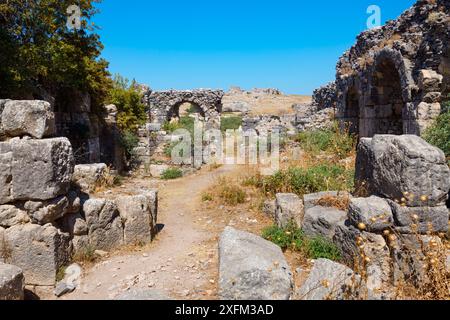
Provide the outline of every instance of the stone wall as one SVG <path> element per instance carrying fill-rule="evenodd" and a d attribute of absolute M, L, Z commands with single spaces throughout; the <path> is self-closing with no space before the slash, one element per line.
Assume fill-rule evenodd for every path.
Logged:
<path fill-rule="evenodd" d="M 352 132 L 358 133 L 362 137 L 371 137 L 376 134 L 413 134 L 420 135 L 433 121 L 439 114 L 442 95 L 448 93 L 449 73 L 449 36 L 448 19 L 450 11 L 450 3 L 445 0 L 419 1 L 396 20 L 389 21 L 385 26 L 364 32 L 358 36 L 356 44 L 341 57 L 337 65 L 337 115 L 343 125 L 348 125 Z"/>
<path fill-rule="evenodd" d="M 336 83 L 332 82 L 313 91 L 313 104 L 317 106 L 319 110 L 332 108 L 336 108 L 337 102 L 337 98 Z"/>
<path fill-rule="evenodd" d="M 198 89 L 200 90 L 186 91 L 179 91 L 173 90 L 169 91 L 153 92 L 149 95 L 150 119 L 151 123 L 157 123 L 162 124 L 170 120 L 175 117 L 179 117 L 179 107 L 184 103 L 191 103 L 198 107 L 201 115 L 204 119 L 207 128 L 220 128 L 220 115 L 222 111 L 222 104 L 221 102 L 224 92 L 220 90 Z"/>
<path fill-rule="evenodd" d="M 75 253 L 83 254 L 87 250 L 104 250 L 109 251 L 125 244 L 146 243 L 152 241 L 156 233 L 157 205 L 157 190 L 145 190 L 138 194 L 119 196 L 114 200 L 102 199 L 92 199 L 88 193 L 91 187 L 95 188 L 106 176 L 107 165 L 103 164 L 76 166 L 72 145 L 67 138 L 56 138 L 55 116 L 48 102 L 35 100 L 27 101 L 0 100 L 0 263 L 6 263 L 19 267 L 23 272 L 26 288 L 43 287 L 54 288 L 58 272 L 70 262 Z"/>

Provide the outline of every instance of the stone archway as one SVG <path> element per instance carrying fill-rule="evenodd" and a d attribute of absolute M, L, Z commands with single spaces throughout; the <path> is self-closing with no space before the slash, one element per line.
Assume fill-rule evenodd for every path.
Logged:
<path fill-rule="evenodd" d="M 170 120 L 174 114 L 179 115 L 179 107 L 184 103 L 190 103 L 196 106 L 205 120 L 207 130 L 211 128 L 220 129 L 220 115 L 222 111 L 222 98 L 225 93 L 221 90 L 198 89 L 200 90 L 186 91 L 178 91 L 174 90 L 168 91 L 153 92 L 149 97 L 150 109 L 150 116 L 151 122 L 162 124 L 165 122 Z"/>
<path fill-rule="evenodd" d="M 360 125 L 360 95 L 358 90 L 355 86 L 351 86 L 348 90 L 346 94 L 344 114 L 343 115 L 343 119 L 350 133 L 359 135 Z"/>
<path fill-rule="evenodd" d="M 372 82 L 372 87 L 370 93 L 370 104 L 365 106 L 373 109 L 374 120 L 370 135 L 379 134 L 394 134 L 398 135 L 403 134 L 403 125 L 402 114 L 405 103 L 402 97 L 402 88 L 399 73 L 394 63 L 388 59 L 383 59 L 378 64 L 373 75 Z"/>
<path fill-rule="evenodd" d="M 367 70 L 367 86 L 364 86 L 363 99 L 361 102 L 361 117 L 360 137 L 372 137 L 376 134 L 393 134 L 397 135 L 406 134 L 417 134 L 415 108 L 411 103 L 412 97 L 412 90 L 415 86 L 410 70 L 410 62 L 402 56 L 400 52 L 392 49 L 384 49 L 376 53 L 373 66 Z"/>

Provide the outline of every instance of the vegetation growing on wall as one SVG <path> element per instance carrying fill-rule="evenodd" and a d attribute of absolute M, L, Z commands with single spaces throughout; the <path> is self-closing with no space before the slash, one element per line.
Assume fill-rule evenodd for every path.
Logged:
<path fill-rule="evenodd" d="M 448 96 L 448 100 L 442 104 L 442 111 L 441 115 L 437 118 L 436 122 L 425 132 L 424 137 L 429 143 L 443 150 L 447 158 L 450 160 L 450 96 Z"/>
<path fill-rule="evenodd" d="M 107 100 L 107 104 L 114 104 L 117 108 L 118 113 L 117 118 L 117 122 L 120 130 L 134 132 L 138 129 L 138 127 L 144 124 L 146 120 L 146 115 L 145 106 L 142 102 L 142 97 L 140 93 L 136 88 L 136 83 L 133 79 L 130 84 L 129 80 L 119 75 L 115 75 L 112 88 L 109 92 Z"/>

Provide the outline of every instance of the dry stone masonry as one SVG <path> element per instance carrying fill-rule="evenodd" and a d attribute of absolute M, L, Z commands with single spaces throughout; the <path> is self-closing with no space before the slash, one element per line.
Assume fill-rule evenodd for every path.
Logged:
<path fill-rule="evenodd" d="M 148 99 L 150 108 L 150 119 L 152 123 L 157 123 L 162 124 L 170 120 L 175 117 L 179 117 L 179 107 L 184 103 L 190 103 L 195 105 L 200 111 L 201 116 L 204 118 L 207 127 L 216 129 L 220 128 L 220 115 L 222 111 L 222 104 L 221 102 L 224 92 L 220 90 L 198 89 L 199 90 L 187 91 L 179 91 L 173 90 L 169 91 L 153 92 L 150 94 Z"/>
<path fill-rule="evenodd" d="M 298 299 L 395 299 L 395 288 L 406 279 L 415 283 L 427 283 L 428 276 L 424 269 L 427 252 L 439 250 L 445 252 L 442 241 L 438 236 L 448 233 L 449 211 L 445 204 L 450 187 L 450 172 L 443 152 L 416 135 L 376 135 L 372 138 L 362 138 L 357 153 L 356 176 L 356 192 L 359 197 L 337 192 L 326 192 L 304 195 L 303 201 L 294 195 L 278 194 L 276 202 L 266 201 L 264 211 L 278 223 L 280 219 L 280 205 L 284 208 L 281 212 L 297 214 L 281 215 L 285 226 L 285 217 L 301 226 L 306 236 L 312 238 L 320 236 L 331 241 L 340 249 L 345 266 L 325 259 L 314 261 L 312 270 L 296 294 Z M 322 206 L 320 200 L 328 197 L 349 198 L 348 210 Z M 447 261 L 437 261 L 445 267 Z"/>
<path fill-rule="evenodd" d="M 337 65 L 336 89 L 337 93 L 337 116 L 343 125 L 349 126 L 351 132 L 358 133 L 360 137 L 372 137 L 376 134 L 410 134 L 421 135 L 439 114 L 441 110 L 440 101 L 450 93 L 450 62 L 449 30 L 450 3 L 446 0 L 427 1 L 421 0 L 403 14 L 397 20 L 389 21 L 385 26 L 367 31 L 359 35 L 356 44 L 341 57 Z"/>
<path fill-rule="evenodd" d="M 0 299 L 20 299 L 24 297 L 23 288 L 34 290 L 41 287 L 52 288 L 56 285 L 56 277 L 63 267 L 69 264 L 74 254 L 82 253 L 90 249 L 111 251 L 125 244 L 140 244 L 149 243 L 155 237 L 157 218 L 157 190 L 151 190 L 138 194 L 119 197 L 115 200 L 91 198 L 89 194 L 103 178 L 107 169 L 106 164 L 75 165 L 72 146 L 67 138 L 50 138 L 55 135 L 54 117 L 49 104 L 43 101 L 21 101 L 1 100 L 0 105 L 0 126 L 1 130 L 0 153 Z M 59 285 L 55 292 L 59 295 L 67 291 L 65 286 Z"/>

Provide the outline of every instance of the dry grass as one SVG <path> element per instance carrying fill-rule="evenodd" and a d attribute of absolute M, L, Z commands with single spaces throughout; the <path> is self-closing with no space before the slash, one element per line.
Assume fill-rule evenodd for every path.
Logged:
<path fill-rule="evenodd" d="M 294 112 L 292 105 L 295 104 L 311 103 L 311 97 L 302 95 L 259 95 L 242 93 L 240 94 L 226 94 L 223 99 L 224 104 L 237 101 L 248 103 L 251 115 L 276 115 L 278 116 L 286 114 L 293 114 Z"/>
<path fill-rule="evenodd" d="M 347 195 L 340 197 L 336 197 L 328 195 L 323 197 L 316 201 L 316 205 L 326 207 L 330 207 L 339 209 L 345 211 L 347 211 L 349 207 L 350 202 L 350 198 L 349 195 Z"/>

